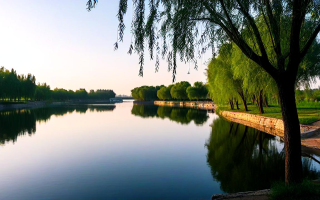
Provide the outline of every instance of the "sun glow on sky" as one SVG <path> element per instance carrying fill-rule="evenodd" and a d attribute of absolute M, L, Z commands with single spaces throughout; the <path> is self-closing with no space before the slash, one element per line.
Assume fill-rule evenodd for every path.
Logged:
<path fill-rule="evenodd" d="M 52 90 L 56 87 L 75 90 L 80 88 L 93 89 L 113 89 L 116 93 L 129 95 L 132 88 L 144 85 L 168 85 L 172 83 L 172 73 L 167 71 L 167 64 L 166 60 L 160 60 L 160 67 L 159 72 L 155 73 L 154 61 L 150 61 L 149 56 L 146 56 L 143 78 L 138 76 L 139 68 L 139 61 L 137 55 L 128 55 L 127 53 L 131 39 L 130 26 L 132 15 L 131 6 L 125 18 L 126 28 L 124 42 L 119 44 L 119 49 L 114 52 L 113 45 L 117 38 L 117 28 L 118 22 L 116 17 L 118 5 L 118 0 L 102 1 L 89 13 L 86 9 L 86 0 L 70 0 L 66 1 L 60 0 L 51 1 L 39 0 L 20 0 L 12 1 L 0 0 L 0 65 L 8 69 L 14 68 L 18 74 L 25 74 L 30 73 L 36 76 L 37 82 L 50 84 Z M 194 70 L 190 64 L 190 72 L 188 76 L 189 64 L 179 63 L 177 71 L 177 81 L 188 81 L 192 84 L 196 81 L 206 81 L 205 71 L 206 67 L 204 63 L 211 57 L 205 55 L 200 61 L 198 70 Z"/>

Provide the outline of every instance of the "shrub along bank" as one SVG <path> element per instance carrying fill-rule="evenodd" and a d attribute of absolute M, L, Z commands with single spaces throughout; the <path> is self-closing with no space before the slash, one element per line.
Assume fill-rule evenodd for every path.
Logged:
<path fill-rule="evenodd" d="M 195 82 L 193 86 L 188 82 L 187 81 L 183 81 L 167 86 L 162 85 L 160 86 L 145 86 L 137 87 L 131 90 L 131 94 L 134 99 L 143 101 L 158 100 L 180 100 L 184 101 L 189 100 L 195 100 L 206 99 L 208 94 L 208 90 L 206 85 L 201 82 Z"/>

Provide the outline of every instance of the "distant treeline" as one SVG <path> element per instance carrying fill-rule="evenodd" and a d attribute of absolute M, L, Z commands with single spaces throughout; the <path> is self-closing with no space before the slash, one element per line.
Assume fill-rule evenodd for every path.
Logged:
<path fill-rule="evenodd" d="M 183 81 L 167 86 L 162 85 L 160 86 L 145 86 L 137 87 L 132 90 L 131 89 L 131 94 L 134 99 L 139 100 L 145 101 L 148 100 L 159 100 L 157 99 L 164 100 L 193 100 L 206 99 L 208 94 L 208 90 L 206 85 L 205 85 L 201 82 L 195 82 L 193 86 L 188 82 L 187 81 Z"/>
<path fill-rule="evenodd" d="M 296 90 L 295 97 L 296 97 L 296 101 L 297 103 L 304 102 L 315 102 L 320 101 L 320 87 L 317 89 L 311 89 L 307 87 L 306 89 L 302 90 Z"/>
<path fill-rule="evenodd" d="M 1 66 L 0 71 L 0 99 L 3 101 L 11 100 L 9 101 L 32 100 L 59 100 L 66 101 L 64 100 L 87 99 L 93 99 L 106 100 L 110 98 L 114 98 L 116 94 L 115 94 L 113 90 L 108 90 L 100 89 L 95 91 L 91 89 L 89 93 L 84 89 L 80 89 L 75 91 L 71 90 L 67 90 L 62 88 L 56 88 L 53 90 L 50 89 L 50 86 L 45 83 L 40 84 L 36 84 L 36 80 L 35 76 L 30 74 L 26 75 L 18 75 L 14 69 L 8 70 Z"/>

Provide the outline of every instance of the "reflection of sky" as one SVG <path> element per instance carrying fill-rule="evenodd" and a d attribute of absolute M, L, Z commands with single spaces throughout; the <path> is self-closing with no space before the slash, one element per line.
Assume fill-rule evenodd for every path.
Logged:
<path fill-rule="evenodd" d="M 196 126 L 193 122 L 188 125 L 181 125 L 166 119 L 149 118 L 145 119 L 131 115 L 131 103 L 117 104 L 113 112 L 87 112 L 83 114 L 74 112 L 61 116 L 52 116 L 50 120 L 45 123 L 37 123 L 37 131 L 35 135 L 18 137 L 16 144 L 9 143 L 0 148 L 0 177 L 0 199 L 85 199 L 114 199 L 118 198 L 125 199 L 149 199 L 156 196 L 165 199 L 171 198 L 176 199 L 187 197 L 192 197 L 196 199 L 209 199 L 212 194 L 220 193 L 219 184 L 213 180 L 206 158 L 207 151 L 204 145 L 210 134 L 212 118 L 207 121 L 203 126 Z"/>
<path fill-rule="evenodd" d="M 275 139 L 277 142 L 274 143 L 276 147 L 278 152 L 279 152 L 283 151 L 284 147 L 284 145 L 283 141 L 281 141 L 280 137 L 276 136 Z"/>
<path fill-rule="evenodd" d="M 320 171 L 320 164 L 316 162 L 312 162 L 312 167 L 316 169 L 318 171 Z M 320 161 L 320 156 L 314 155 L 311 156 L 313 157 L 317 160 Z M 311 161 L 311 158 L 307 158 L 305 159 L 310 159 Z"/>

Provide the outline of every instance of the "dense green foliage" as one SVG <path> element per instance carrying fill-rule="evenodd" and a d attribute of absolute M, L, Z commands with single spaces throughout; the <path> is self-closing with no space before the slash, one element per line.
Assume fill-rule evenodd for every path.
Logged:
<path fill-rule="evenodd" d="M 320 185 L 307 180 L 303 180 L 302 184 L 298 184 L 286 185 L 282 182 L 278 182 L 272 185 L 271 190 L 271 200 L 315 200 L 319 199 L 320 195 Z"/>
<path fill-rule="evenodd" d="M 208 94 L 208 90 L 206 86 L 207 85 L 205 85 L 201 82 L 196 82 L 195 81 L 194 86 L 189 86 L 186 91 L 189 99 L 192 100 L 206 99 Z"/>
<path fill-rule="evenodd" d="M 29 74 L 25 76 L 26 75 L 18 75 L 15 70 L 11 69 L 13 70 L 10 71 L 1 66 L 0 71 L 0 99 L 2 99 L 19 100 L 23 98 L 26 99 L 30 99 L 34 97 L 34 95 L 36 88 L 36 81 L 35 76 Z"/>
<path fill-rule="evenodd" d="M 131 94 L 134 99 L 139 100 L 159 100 L 157 99 L 164 100 L 192 100 L 207 99 L 208 89 L 207 91 L 207 86 L 205 85 L 201 82 L 195 82 L 193 87 L 191 87 L 190 83 L 186 81 L 182 81 L 168 86 L 162 86 L 164 85 L 154 87 L 152 86 L 143 86 L 135 88 L 131 90 Z"/>
<path fill-rule="evenodd" d="M 296 90 L 296 101 L 297 103 L 306 102 L 319 102 L 320 100 L 320 87 L 317 89 L 311 89 L 307 87 L 306 89 L 302 90 Z"/>
<path fill-rule="evenodd" d="M 142 87 L 137 87 L 131 90 L 131 94 L 134 99 L 139 100 L 145 101 L 150 100 L 156 100 L 158 99 L 157 95 L 157 91 L 162 87 L 160 86 L 155 86 L 157 87 L 149 86 L 140 86 Z"/>
<path fill-rule="evenodd" d="M 237 46 L 231 43 L 225 43 L 221 48 L 218 57 L 211 60 L 207 70 L 207 76 L 210 95 L 217 104 L 224 105 L 228 102 L 231 109 L 234 109 L 234 104 L 237 105 L 237 109 L 239 109 L 238 102 L 240 102 L 244 105 L 244 109 L 247 110 L 246 107 L 247 101 L 251 101 L 252 104 L 256 103 L 260 111 L 260 114 L 264 113 L 264 107 L 268 107 L 269 103 L 279 103 L 279 98 L 277 86 L 275 80 L 255 63 L 246 57 Z M 307 55 L 304 60 L 300 65 L 296 87 L 307 87 L 305 91 L 296 90 L 296 98 L 297 102 L 307 100 L 307 101 L 320 99 L 320 94 L 318 90 L 312 90 L 308 89 L 310 83 L 320 76 L 320 57 L 318 56 L 320 53 L 320 44 L 317 42 L 313 42 L 312 49 Z"/>
<path fill-rule="evenodd" d="M 172 89 L 173 85 L 169 85 L 169 86 L 166 87 L 166 86 L 161 87 L 157 92 L 157 97 L 161 100 L 172 100 L 172 97 L 170 91 L 171 93 L 171 87 Z"/>
<path fill-rule="evenodd" d="M 190 85 L 190 83 L 185 81 L 181 81 L 183 82 L 179 82 L 175 84 L 174 84 L 170 91 L 170 93 L 173 99 L 182 100 L 187 100 L 188 98 L 187 89 Z"/>
<path fill-rule="evenodd" d="M 53 90 L 50 89 L 50 86 L 45 83 L 36 85 L 36 79 L 34 75 L 28 74 L 27 76 L 23 75 L 18 75 L 15 70 L 12 69 L 11 71 L 8 70 L 1 66 L 0 71 L 0 99 L 4 102 L 8 100 L 12 101 L 21 100 L 56 100 L 60 101 L 73 100 L 85 100 L 89 99 L 96 100 L 107 100 L 116 96 L 113 90 L 107 90 L 99 89 L 95 91 L 91 90 L 89 94 L 85 89 L 80 89 L 75 91 L 71 90 L 67 90 L 62 88 L 56 88 Z"/>

